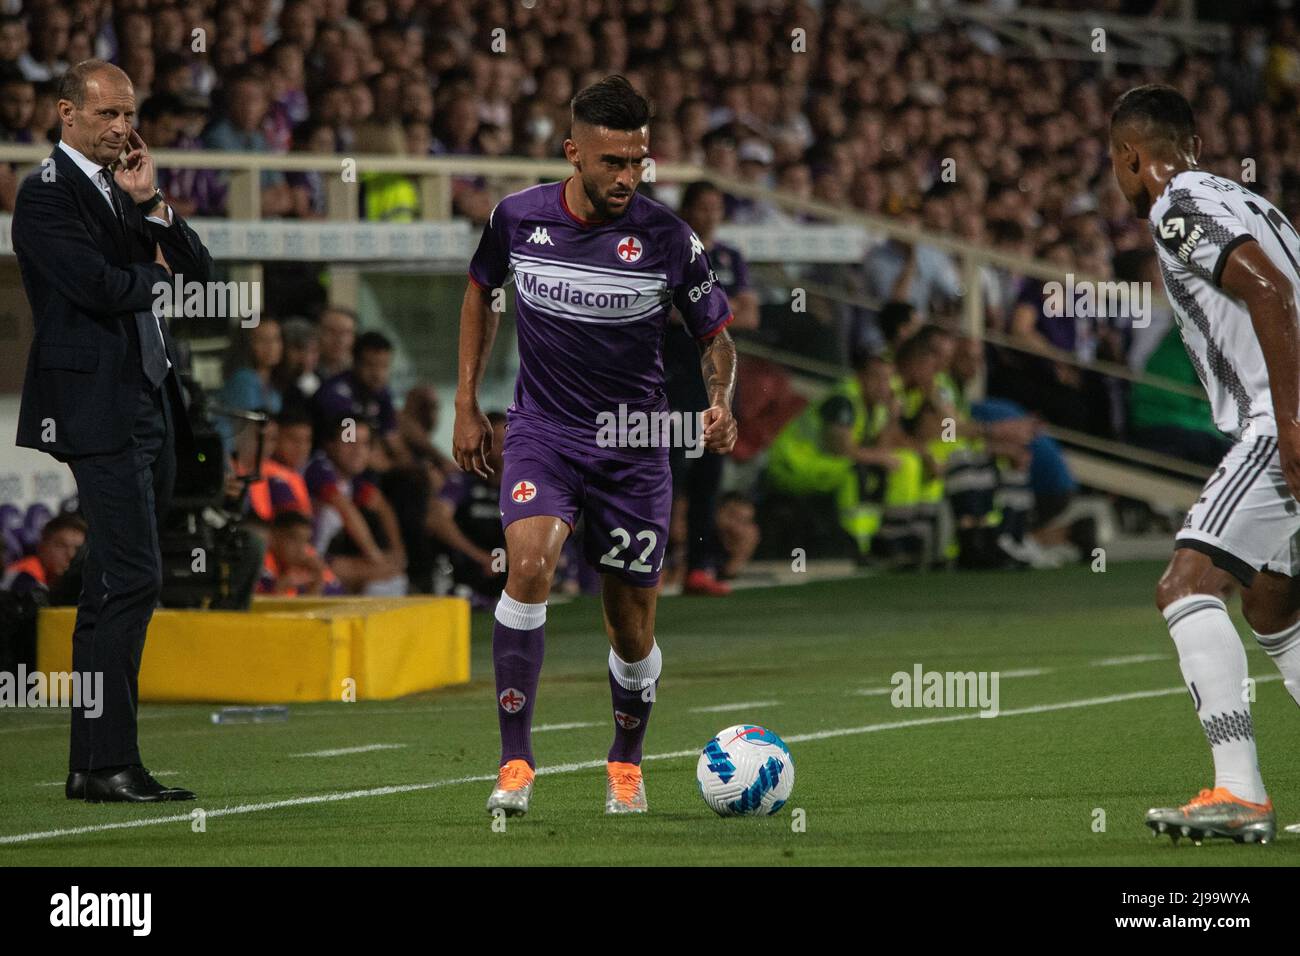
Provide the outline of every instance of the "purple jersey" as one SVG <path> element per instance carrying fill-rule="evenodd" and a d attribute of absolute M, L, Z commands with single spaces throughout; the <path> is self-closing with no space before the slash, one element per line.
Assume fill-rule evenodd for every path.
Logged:
<path fill-rule="evenodd" d="M 528 429 L 577 452 L 589 454 L 596 447 L 601 415 L 618 415 L 621 405 L 630 413 L 667 412 L 661 346 L 670 310 L 676 305 L 690 333 L 699 340 L 714 336 L 730 321 L 729 303 L 700 241 L 681 219 L 656 201 L 635 193 L 622 216 L 607 222 L 582 221 L 566 206 L 563 182 L 536 186 L 506 197 L 494 209 L 469 268 L 469 278 L 484 290 L 502 286 L 511 272 L 515 280 L 520 368 L 510 418 Z M 602 448 L 609 457 L 630 461 L 666 455 L 665 448 Z"/>
<path fill-rule="evenodd" d="M 366 419 L 381 435 L 390 433 L 397 428 L 397 418 L 390 390 L 386 387 L 376 392 L 369 391 L 356 377 L 351 369 L 325 379 L 313 397 L 316 411 L 323 429 L 327 429 L 343 416 L 350 416 L 357 420 Z"/>

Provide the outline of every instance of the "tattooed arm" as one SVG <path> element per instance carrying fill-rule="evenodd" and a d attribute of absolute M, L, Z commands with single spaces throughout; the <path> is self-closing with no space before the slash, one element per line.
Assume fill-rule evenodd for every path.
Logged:
<path fill-rule="evenodd" d="M 737 440 L 737 427 L 731 412 L 731 404 L 735 385 L 736 367 L 736 351 L 734 342 L 728 332 L 724 329 L 708 340 L 700 343 L 702 372 L 709 397 L 710 407 L 701 414 L 704 427 L 704 444 L 706 449 L 721 454 L 729 454 Z"/>

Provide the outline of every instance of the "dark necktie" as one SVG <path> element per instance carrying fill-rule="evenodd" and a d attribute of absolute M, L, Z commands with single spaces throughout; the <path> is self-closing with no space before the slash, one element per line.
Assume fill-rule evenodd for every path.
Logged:
<path fill-rule="evenodd" d="M 158 387 L 166 377 L 168 366 L 159 321 L 152 311 L 138 311 L 134 313 L 140 345 L 142 366 L 144 374 L 153 387 Z M 99 173 L 107 185 L 115 216 L 125 235 L 126 225 L 124 213 L 116 190 L 111 172 L 106 167 Z"/>

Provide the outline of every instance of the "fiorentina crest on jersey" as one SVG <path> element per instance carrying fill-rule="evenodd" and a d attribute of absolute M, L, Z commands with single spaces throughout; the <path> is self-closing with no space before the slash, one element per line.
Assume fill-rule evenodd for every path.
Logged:
<path fill-rule="evenodd" d="M 522 709 L 526 702 L 527 697 L 515 688 L 508 688 L 499 695 L 499 703 L 503 710 L 511 714 L 517 713 Z"/>
<path fill-rule="evenodd" d="M 537 488 L 535 484 L 526 480 L 521 480 L 512 487 L 511 494 L 511 500 L 516 503 L 525 503 L 533 499 L 537 492 Z"/>
<path fill-rule="evenodd" d="M 628 264 L 636 263 L 642 256 L 644 251 L 644 245 L 634 236 L 626 236 L 619 240 L 616 246 L 616 252 L 620 260 Z"/>
<path fill-rule="evenodd" d="M 615 710 L 615 719 L 619 726 L 625 730 L 633 730 L 641 724 L 641 719 L 621 711 Z"/>

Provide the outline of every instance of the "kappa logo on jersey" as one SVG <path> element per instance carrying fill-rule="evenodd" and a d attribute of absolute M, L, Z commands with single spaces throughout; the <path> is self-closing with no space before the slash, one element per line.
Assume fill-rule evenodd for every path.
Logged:
<path fill-rule="evenodd" d="M 625 263 L 631 264 L 636 262 L 642 257 L 644 250 L 643 244 L 633 236 L 627 236 L 617 241 L 616 252 L 619 258 Z"/>
<path fill-rule="evenodd" d="M 544 227 L 536 227 L 526 242 L 541 245 L 550 245 L 555 246 L 548 233 L 548 229 Z"/>
<path fill-rule="evenodd" d="M 499 695 L 499 703 L 503 710 L 511 714 L 518 713 L 524 706 L 527 699 L 525 695 L 521 692 L 514 688 L 508 688 Z"/>
<path fill-rule="evenodd" d="M 525 480 L 521 480 L 512 487 L 511 494 L 511 500 L 516 503 L 525 503 L 533 499 L 537 493 L 537 488 L 535 484 Z"/>
<path fill-rule="evenodd" d="M 641 719 L 621 711 L 615 710 L 615 719 L 619 726 L 625 730 L 632 730 L 641 725 Z"/>
<path fill-rule="evenodd" d="M 703 255 L 706 250 L 696 234 L 692 231 L 690 237 L 690 241 L 691 255 L 690 262 L 694 263 L 698 255 Z"/>

